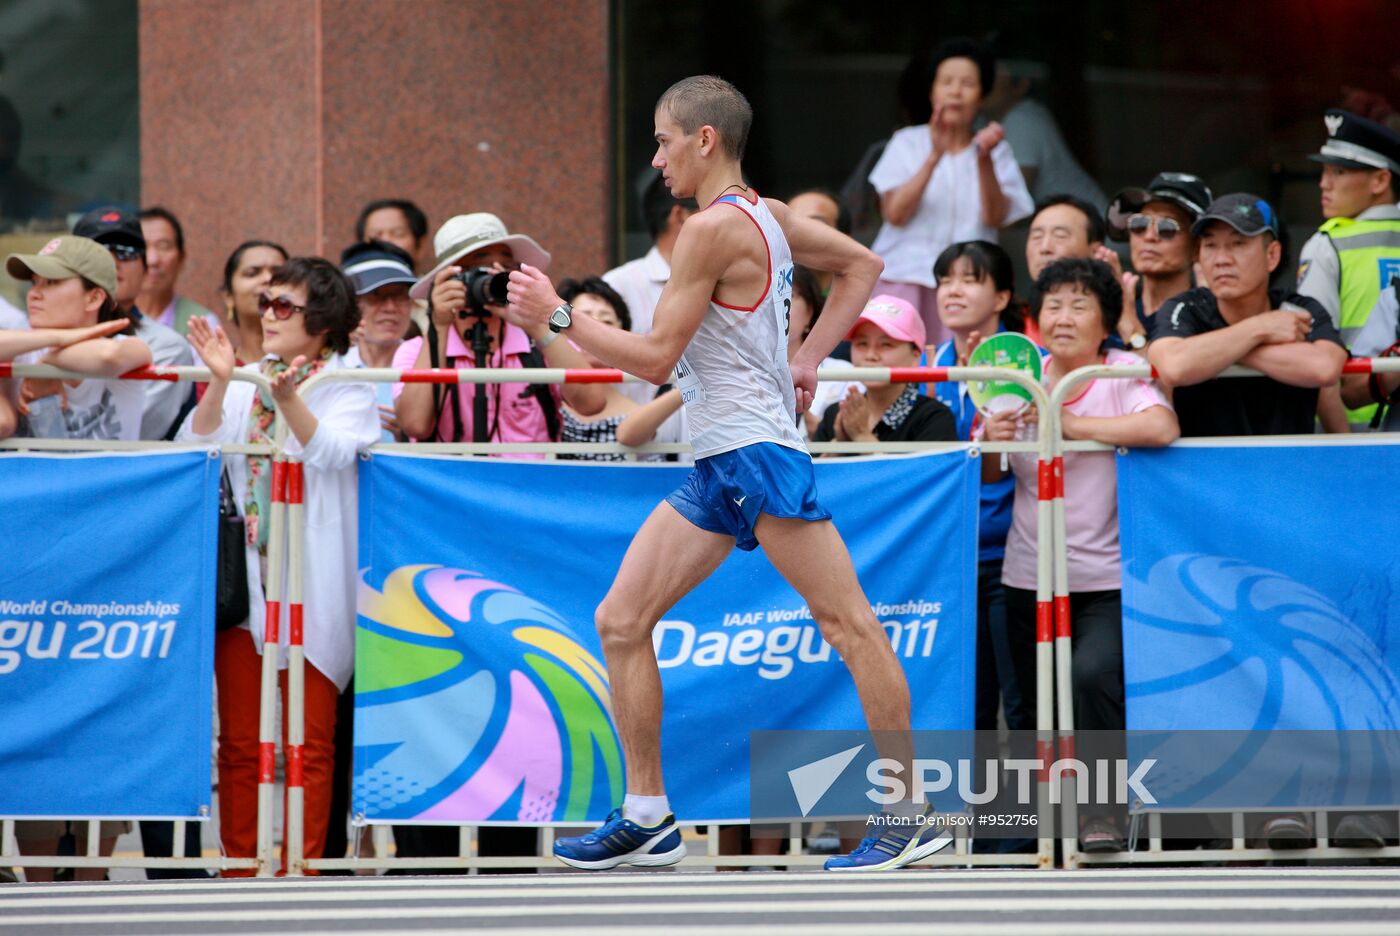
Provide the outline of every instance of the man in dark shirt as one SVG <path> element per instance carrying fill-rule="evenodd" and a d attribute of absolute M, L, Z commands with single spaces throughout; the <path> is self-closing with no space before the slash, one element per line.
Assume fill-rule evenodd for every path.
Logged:
<path fill-rule="evenodd" d="M 833 441 L 897 442 L 914 441 L 958 441 L 956 421 L 950 409 L 943 402 L 918 394 L 916 384 L 866 382 L 864 392 L 852 386 L 845 399 L 828 407 L 811 439 L 818 442 Z M 923 320 L 911 304 L 897 297 L 882 295 L 871 298 L 849 335 L 853 367 L 916 367 L 919 362 L 926 336 Z"/>
<path fill-rule="evenodd" d="M 1183 436 L 1312 434 L 1319 387 L 1337 383 L 1347 354 L 1335 325 L 1320 304 L 1302 295 L 1269 290 L 1269 277 L 1281 260 L 1277 217 L 1267 202 L 1253 195 L 1237 193 L 1214 200 L 1191 230 L 1200 240 L 1200 259 L 1207 285 L 1170 298 L 1156 317 L 1148 356 L 1163 383 L 1171 389 Z M 1267 375 L 1253 378 L 1217 378 L 1222 371 L 1236 363 Z"/>

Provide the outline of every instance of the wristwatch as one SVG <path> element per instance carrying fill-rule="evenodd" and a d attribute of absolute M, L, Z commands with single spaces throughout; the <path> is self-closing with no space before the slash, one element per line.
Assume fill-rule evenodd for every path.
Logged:
<path fill-rule="evenodd" d="M 1131 349 L 1140 351 L 1146 347 L 1148 343 L 1145 333 L 1139 332 L 1133 335 L 1129 340 L 1128 344 Z"/>
<path fill-rule="evenodd" d="M 572 322 L 572 305 L 566 302 L 558 306 L 550 315 L 548 324 L 551 331 L 556 333 L 571 326 Z"/>

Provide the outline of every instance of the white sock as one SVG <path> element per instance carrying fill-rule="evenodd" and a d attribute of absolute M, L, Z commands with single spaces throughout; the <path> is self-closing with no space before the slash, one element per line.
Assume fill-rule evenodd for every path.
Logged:
<path fill-rule="evenodd" d="M 645 828 L 656 826 L 671 813 L 667 795 L 647 796 L 628 793 L 625 797 L 623 808 L 623 817 Z"/>
<path fill-rule="evenodd" d="M 915 803 L 911 800 L 904 800 L 887 806 L 886 812 L 891 815 L 896 816 L 902 819 L 913 819 L 924 813 L 925 805 Z"/>

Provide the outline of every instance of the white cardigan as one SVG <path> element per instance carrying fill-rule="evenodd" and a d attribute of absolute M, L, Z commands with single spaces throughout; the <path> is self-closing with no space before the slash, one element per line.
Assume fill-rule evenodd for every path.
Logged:
<path fill-rule="evenodd" d="M 357 508 L 357 454 L 380 440 L 380 423 L 374 389 L 370 384 L 334 382 L 314 387 L 304 398 L 319 424 L 308 446 L 303 447 L 289 431 L 286 450 L 304 463 L 305 534 L 303 571 L 304 641 L 307 660 L 343 690 L 353 674 L 356 619 Z M 178 440 L 214 444 L 246 442 L 256 385 L 238 381 L 230 383 L 225 397 L 221 425 L 207 436 L 194 433 L 192 412 L 180 429 Z M 260 654 L 264 640 L 265 604 L 260 561 L 255 546 L 246 546 L 250 608 L 249 626 Z M 240 514 L 244 511 L 248 480 L 246 455 L 225 456 L 231 484 Z M 288 644 L 289 614 L 284 587 L 279 638 L 284 649 Z M 347 368 L 345 356 L 335 355 L 327 362 L 326 371 Z M 258 368 L 250 364 L 239 370 L 257 372 Z"/>

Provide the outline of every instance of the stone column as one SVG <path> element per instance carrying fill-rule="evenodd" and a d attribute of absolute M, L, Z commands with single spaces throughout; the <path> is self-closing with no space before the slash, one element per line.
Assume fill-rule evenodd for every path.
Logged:
<path fill-rule="evenodd" d="M 402 197 L 416 201 L 429 214 L 430 232 L 452 214 L 486 210 L 500 215 L 512 231 L 530 234 L 555 255 L 550 273 L 557 278 L 600 273 L 611 258 L 608 20 L 605 0 L 515 0 L 508 4 L 463 0 L 140 0 L 140 54 L 142 205 L 166 205 L 184 222 L 189 256 L 180 291 L 212 306 L 226 256 L 239 241 L 256 237 L 279 241 L 294 253 L 315 252 L 334 260 L 352 238 L 358 208 L 373 198 Z"/>

